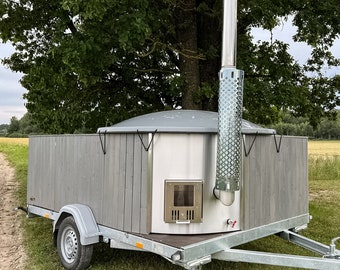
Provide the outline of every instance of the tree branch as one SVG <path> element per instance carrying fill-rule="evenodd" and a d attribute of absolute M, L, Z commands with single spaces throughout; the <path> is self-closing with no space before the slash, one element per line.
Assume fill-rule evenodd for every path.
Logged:
<path fill-rule="evenodd" d="M 205 56 L 203 54 L 199 54 L 197 51 L 185 50 L 181 50 L 174 48 L 176 47 L 171 46 L 168 44 L 163 43 L 159 41 L 152 41 L 153 43 L 150 51 L 147 52 L 142 54 L 139 54 L 140 57 L 146 57 L 153 53 L 158 45 L 167 49 L 170 49 L 171 51 L 183 56 L 187 58 L 201 60 L 206 60 Z"/>

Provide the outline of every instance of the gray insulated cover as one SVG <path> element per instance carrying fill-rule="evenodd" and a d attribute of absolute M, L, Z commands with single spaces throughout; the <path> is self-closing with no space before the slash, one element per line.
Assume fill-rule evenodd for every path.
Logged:
<path fill-rule="evenodd" d="M 152 113 L 139 116 L 126 120 L 112 126 L 98 128 L 97 133 L 120 133 L 153 132 L 158 131 L 156 132 L 171 133 L 218 133 L 218 113 L 216 112 L 196 110 L 172 110 L 170 111 L 165 111 Z M 273 129 L 263 128 L 246 120 L 242 120 L 242 134 L 256 134 L 271 135 L 277 132 Z"/>

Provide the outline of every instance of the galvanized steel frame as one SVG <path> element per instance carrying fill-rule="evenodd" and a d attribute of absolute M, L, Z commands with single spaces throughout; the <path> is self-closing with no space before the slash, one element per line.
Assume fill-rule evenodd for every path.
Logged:
<path fill-rule="evenodd" d="M 326 270 L 333 269 L 340 269 L 340 260 L 334 259 L 321 258 L 313 257 L 282 254 L 263 252 L 259 252 L 246 250 L 231 249 L 224 251 L 213 255 L 212 258 L 215 259 L 227 261 L 244 262 L 253 263 L 273 265 L 280 266 L 295 267 L 307 269 L 322 269 Z"/>
<path fill-rule="evenodd" d="M 309 216 L 308 214 L 295 217 L 291 218 L 270 224 L 259 227 L 254 228 L 247 230 L 229 233 L 223 235 L 209 240 L 200 242 L 195 244 L 183 247 L 183 250 L 180 256 L 186 261 L 195 260 L 193 259 L 203 257 L 209 254 L 214 254 L 218 252 L 227 250 L 240 245 L 271 235 L 281 232 L 290 228 L 294 228 L 304 223 L 308 224 L 309 220 Z"/>
<path fill-rule="evenodd" d="M 148 235 L 139 235 L 121 231 L 104 226 L 98 225 L 99 234 L 102 238 L 103 242 L 110 243 L 110 247 L 151 252 L 162 256 L 173 263 L 188 269 L 194 269 L 198 268 L 202 265 L 208 263 L 213 259 L 228 261 L 234 261 L 296 267 L 312 269 L 340 269 L 340 260 L 325 258 L 310 257 L 285 254 L 281 254 L 234 249 L 233 248 L 242 244 L 271 235 L 277 234 L 284 239 L 311 250 L 326 256 L 330 254 L 330 248 L 325 245 L 297 234 L 287 229 L 299 226 L 304 222 L 308 223 L 310 217 L 306 214 L 271 224 L 247 230 L 223 234 L 208 240 L 181 247 L 175 247 L 165 243 L 158 242 L 148 238 Z M 32 205 L 28 205 L 28 217 L 37 216 L 42 216 L 55 221 L 59 216 L 58 212 L 53 211 Z M 339 251 L 335 249 L 336 258 L 340 255 Z"/>

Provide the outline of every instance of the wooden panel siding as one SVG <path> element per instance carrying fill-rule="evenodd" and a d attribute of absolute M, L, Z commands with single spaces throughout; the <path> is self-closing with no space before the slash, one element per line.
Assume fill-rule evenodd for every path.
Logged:
<path fill-rule="evenodd" d="M 286 136 L 282 138 L 281 146 L 278 154 L 273 134 L 266 136 L 257 136 L 254 144 L 248 156 L 243 155 L 242 190 L 242 201 L 243 229 L 249 229 L 282 220 L 308 213 L 308 165 L 307 138 Z M 244 137 L 247 150 L 249 149 L 254 138 L 251 134 Z M 280 137 L 276 136 L 277 144 L 279 144 Z"/>
<path fill-rule="evenodd" d="M 79 203 L 90 206 L 98 223 L 113 228 L 130 232 L 143 233 L 148 233 L 148 216 L 144 214 L 150 212 L 147 200 L 150 194 L 140 194 L 144 192 L 150 192 L 147 186 L 148 177 L 147 162 L 148 153 L 144 149 L 137 134 L 106 134 L 106 155 L 103 154 L 98 133 L 90 135 L 34 136 L 30 138 L 29 154 L 30 158 L 28 178 L 28 188 L 27 197 L 28 203 L 56 211 L 59 211 L 61 207 L 68 204 Z M 143 134 L 143 140 L 147 143 L 148 134 Z"/>
<path fill-rule="evenodd" d="M 81 135 L 34 136 L 30 137 L 27 199 L 28 203 L 58 212 L 63 205 L 78 203 L 90 206 L 99 224 L 128 232 L 147 234 L 151 231 L 152 170 L 157 169 L 152 167 L 153 145 L 148 152 L 143 147 L 139 135 L 135 133 L 110 133 L 106 135 L 106 154 L 104 155 L 98 134 Z M 248 156 L 243 153 L 242 163 L 241 196 L 241 229 L 245 230 L 302 215 L 308 213 L 308 175 L 307 138 L 283 136 L 279 153 L 277 153 L 275 142 L 273 135 L 258 135 Z M 203 171 L 205 175 L 214 175 L 216 159 L 216 133 L 204 137 L 203 146 L 206 157 L 203 162 L 202 168 L 194 168 Z M 254 139 L 254 135 L 244 135 L 246 149 L 248 151 Z M 140 134 L 145 146 L 151 139 L 151 134 Z M 281 137 L 277 136 L 278 144 Z M 196 144 L 192 147 L 201 147 Z"/>
<path fill-rule="evenodd" d="M 44 139 L 41 137 L 42 139 L 34 141 L 30 140 L 29 143 L 29 159 L 38 161 L 36 162 L 30 162 L 28 168 L 28 179 L 34 179 L 38 181 L 28 181 L 27 192 L 27 203 L 41 206 L 42 205 L 49 209 L 54 209 L 54 197 L 55 181 L 49 181 L 55 174 L 56 169 L 54 165 L 53 153 L 50 150 L 50 139 Z"/>

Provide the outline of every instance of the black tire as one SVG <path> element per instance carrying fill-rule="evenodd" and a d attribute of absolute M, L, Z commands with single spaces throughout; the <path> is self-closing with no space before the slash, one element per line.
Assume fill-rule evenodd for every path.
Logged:
<path fill-rule="evenodd" d="M 82 245 L 80 242 L 80 237 L 78 229 L 73 217 L 69 216 L 63 220 L 60 226 L 58 231 L 57 242 L 57 248 L 61 263 L 66 269 L 73 270 L 81 270 L 85 269 L 89 266 L 92 257 L 93 249 L 93 245 Z"/>

